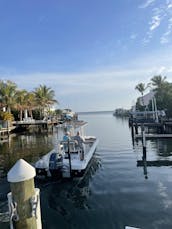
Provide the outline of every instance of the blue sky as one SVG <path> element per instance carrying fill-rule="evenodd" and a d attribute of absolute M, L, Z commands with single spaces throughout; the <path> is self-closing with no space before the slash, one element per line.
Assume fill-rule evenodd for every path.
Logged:
<path fill-rule="evenodd" d="M 4 80 L 9 79 L 16 82 L 20 89 L 32 90 L 42 84 L 46 85 L 55 91 L 56 97 L 60 104 L 58 108 L 70 108 L 76 111 L 111 110 L 121 107 L 129 109 L 139 95 L 135 88 L 136 85 L 141 82 L 146 83 L 156 74 L 166 75 L 169 82 L 172 82 L 172 0 L 62 0 L 15 0 L 11 1 L 5 0 L 0 0 L 0 79 Z"/>

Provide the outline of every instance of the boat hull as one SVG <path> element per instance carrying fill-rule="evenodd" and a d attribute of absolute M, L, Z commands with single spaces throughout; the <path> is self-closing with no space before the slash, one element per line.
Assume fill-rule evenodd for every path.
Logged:
<path fill-rule="evenodd" d="M 64 178 L 79 177 L 83 176 L 83 175 L 89 166 L 90 163 L 94 153 L 95 153 L 97 145 L 98 145 L 98 139 L 94 138 L 91 139 L 87 138 L 87 142 L 85 152 L 83 158 L 83 152 L 80 151 L 80 153 L 75 153 L 71 152 L 69 157 L 69 154 L 68 157 L 63 156 L 63 157 L 60 161 L 58 157 L 54 155 L 57 155 L 57 151 L 55 154 L 55 150 L 53 150 L 46 155 L 35 164 L 36 172 L 37 176 L 49 176 L 59 178 Z"/>

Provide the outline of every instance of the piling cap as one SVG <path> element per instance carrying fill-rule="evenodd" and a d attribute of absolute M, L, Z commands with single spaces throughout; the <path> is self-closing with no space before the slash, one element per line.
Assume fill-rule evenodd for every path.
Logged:
<path fill-rule="evenodd" d="M 35 168 L 28 163 L 24 160 L 23 159 L 19 159 L 16 163 L 10 170 L 7 175 L 7 179 L 8 181 L 13 183 L 18 182 L 24 181 L 28 180 L 36 176 Z"/>

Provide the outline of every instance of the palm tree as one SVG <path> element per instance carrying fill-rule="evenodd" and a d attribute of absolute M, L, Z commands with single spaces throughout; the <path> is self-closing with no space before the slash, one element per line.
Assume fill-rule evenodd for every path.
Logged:
<path fill-rule="evenodd" d="M 141 93 L 142 99 L 142 104 L 144 107 L 144 103 L 143 96 L 145 91 L 149 86 L 150 85 L 149 82 L 146 86 L 144 83 L 140 83 L 136 85 L 135 89 L 137 90 Z"/>
<path fill-rule="evenodd" d="M 26 95 L 26 99 L 25 97 L 26 101 L 26 105 L 29 112 L 30 117 L 33 119 L 33 116 L 32 111 L 37 108 L 35 98 L 35 94 L 32 92 L 28 92 Z"/>
<path fill-rule="evenodd" d="M 152 86 L 156 87 L 155 88 L 155 90 L 160 89 L 160 91 L 163 87 L 165 83 L 166 85 L 166 76 L 162 77 L 161 75 L 156 75 L 158 76 L 154 76 L 151 80 Z"/>
<path fill-rule="evenodd" d="M 55 95 L 54 90 L 53 90 L 50 88 L 44 85 L 41 85 L 37 88 L 35 88 L 34 95 L 35 95 L 35 99 L 40 111 L 40 116 L 44 116 L 45 114 L 45 110 L 46 112 L 49 108 L 50 110 L 51 105 L 55 104 L 53 103 L 58 103 L 58 101 L 54 99 Z"/>
<path fill-rule="evenodd" d="M 151 83 L 154 88 L 155 93 L 156 91 L 155 98 L 156 96 L 157 105 L 159 109 L 164 109 L 166 106 L 167 100 L 166 96 L 168 97 L 167 95 L 169 91 L 170 87 L 169 88 L 169 84 L 166 80 L 166 76 L 162 77 L 161 75 L 156 75 L 158 76 L 154 76 L 151 80 Z"/>
<path fill-rule="evenodd" d="M 1 106 L 5 107 L 6 110 L 10 113 L 11 113 L 11 108 L 14 106 L 15 102 L 17 85 L 11 81 L 9 80 L 6 81 L 0 80 L 0 102 Z"/>
<path fill-rule="evenodd" d="M 19 114 L 20 118 L 20 121 L 22 121 L 23 117 L 23 113 L 26 108 L 26 99 L 27 91 L 25 90 L 20 90 L 16 92 L 16 106 L 17 110 L 21 111 L 20 112 L 20 116 Z"/>
<path fill-rule="evenodd" d="M 135 89 L 139 91 L 141 93 L 142 97 L 144 93 L 147 87 L 146 87 L 144 83 L 138 83 L 140 84 L 136 85 Z"/>

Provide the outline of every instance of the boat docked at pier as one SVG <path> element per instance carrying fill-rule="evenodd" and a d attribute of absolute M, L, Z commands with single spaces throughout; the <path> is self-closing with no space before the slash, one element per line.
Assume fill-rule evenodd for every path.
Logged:
<path fill-rule="evenodd" d="M 87 168 L 92 158 L 98 144 L 98 139 L 94 136 L 85 136 L 83 127 L 87 124 L 83 122 L 78 125 L 72 125 L 72 124 L 60 127 L 58 127 L 57 143 L 53 150 L 52 150 L 35 163 L 35 166 L 37 175 L 42 175 L 56 177 L 69 178 L 73 176 L 82 176 L 84 172 Z M 70 133 L 70 138 L 65 140 L 64 141 L 63 137 L 66 131 Z M 77 137 L 76 138 L 78 131 L 82 140 L 82 144 L 78 144 Z"/>

